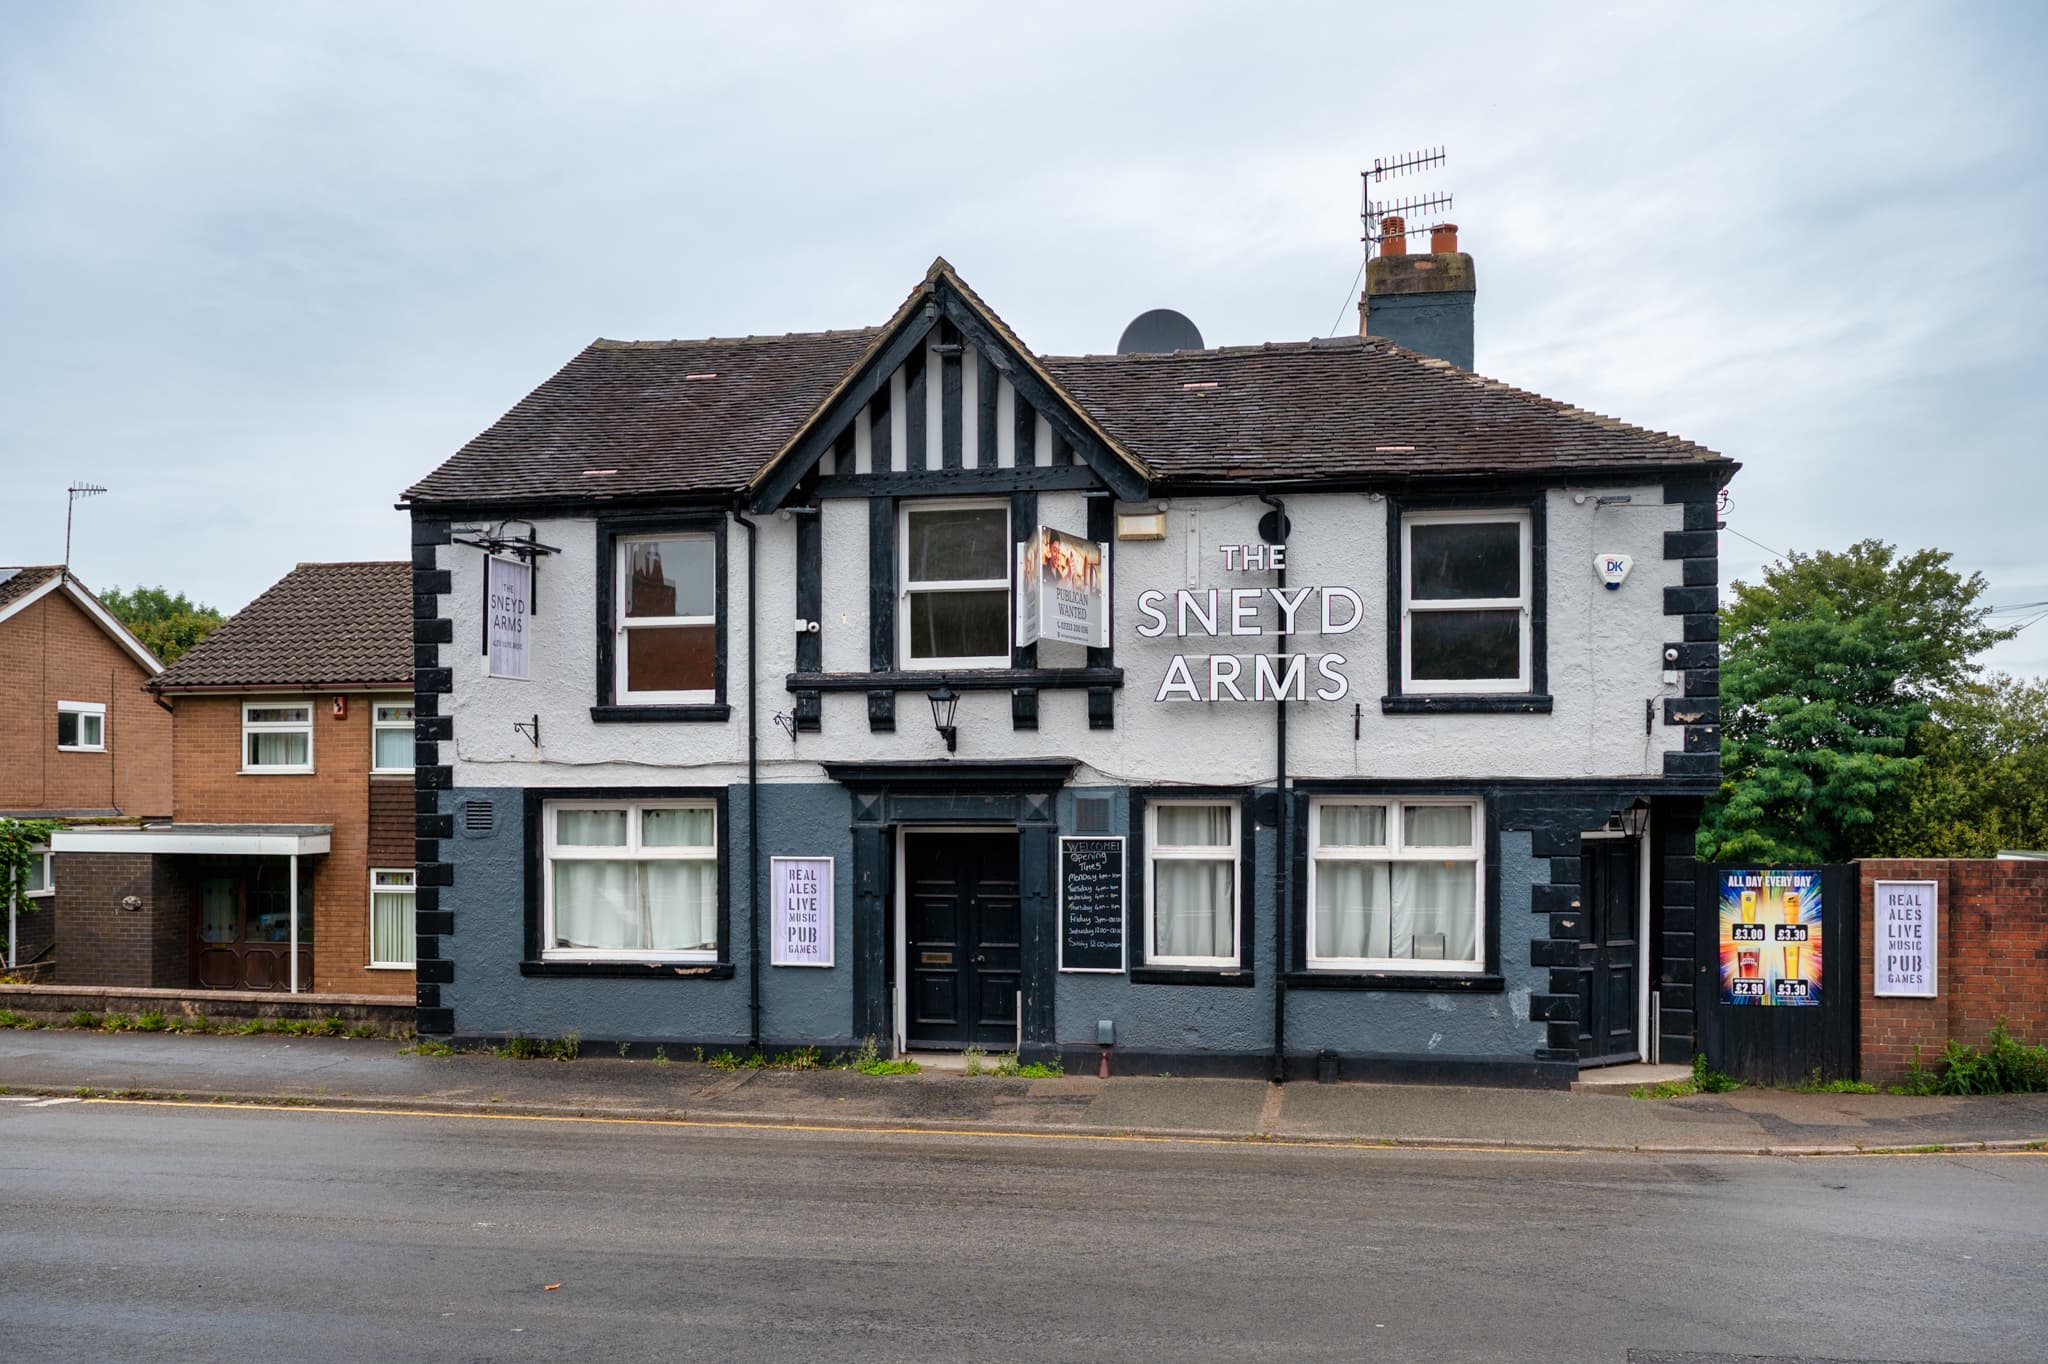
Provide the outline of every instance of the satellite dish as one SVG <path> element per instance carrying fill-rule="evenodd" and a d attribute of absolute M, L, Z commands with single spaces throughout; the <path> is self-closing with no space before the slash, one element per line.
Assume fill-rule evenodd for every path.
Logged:
<path fill-rule="evenodd" d="M 1169 353 L 1181 350 L 1203 350 L 1204 344 L 1200 332 L 1191 320 L 1178 311 L 1163 308 L 1150 310 L 1141 314 L 1127 325 L 1117 345 L 1117 354 L 1146 353 Z"/>

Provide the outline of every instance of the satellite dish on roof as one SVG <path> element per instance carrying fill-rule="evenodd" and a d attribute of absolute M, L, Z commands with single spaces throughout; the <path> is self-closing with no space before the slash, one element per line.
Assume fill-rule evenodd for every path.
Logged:
<path fill-rule="evenodd" d="M 1142 313 L 1127 325 L 1117 345 L 1117 354 L 1146 353 L 1169 353 L 1180 350 L 1200 350 L 1205 347 L 1200 332 L 1190 319 L 1176 310 L 1161 308 Z"/>

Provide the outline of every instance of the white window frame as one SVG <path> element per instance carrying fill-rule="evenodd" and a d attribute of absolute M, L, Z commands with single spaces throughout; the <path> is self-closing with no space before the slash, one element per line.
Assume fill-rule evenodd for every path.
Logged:
<path fill-rule="evenodd" d="M 1014 528 L 1010 520 L 1010 505 L 1006 500 L 982 498 L 945 498 L 941 499 L 903 499 L 897 513 L 897 660 L 900 669 L 912 671 L 952 671 L 1011 667 L 1015 636 Z M 910 581 L 910 514 L 947 510 L 1000 510 L 1004 516 L 1005 571 L 1000 579 Z M 912 628 L 911 595 L 947 591 L 993 591 L 999 586 L 1005 591 L 1004 612 L 1005 649 L 1000 656 L 915 659 L 911 648 Z"/>
<path fill-rule="evenodd" d="M 241 706 L 240 773 L 246 775 L 279 775 L 312 774 L 315 769 L 314 705 L 310 699 L 278 699 L 270 700 L 244 701 Z M 252 734 L 304 732 L 307 740 L 307 756 L 304 764 L 278 764 L 256 765 L 251 762 L 248 740 Z M 252 710 L 302 708 L 306 717 L 304 721 L 253 721 L 249 718 Z"/>
<path fill-rule="evenodd" d="M 411 715 L 403 721 L 386 720 L 382 714 L 385 710 L 402 708 L 412 713 L 415 704 L 414 700 L 396 701 L 379 701 L 372 697 L 371 702 L 371 773 L 377 775 L 411 775 L 415 767 L 381 767 L 377 765 L 377 741 L 380 731 L 403 730 L 410 736 L 415 732 L 415 722 Z"/>
<path fill-rule="evenodd" d="M 404 895 L 412 899 L 416 917 L 417 893 L 416 868 L 373 868 L 369 869 L 369 905 L 368 942 L 371 950 L 367 969 L 382 970 L 411 970 L 416 968 L 416 933 L 413 938 L 415 955 L 402 962 L 376 960 L 374 950 L 377 936 L 375 930 L 376 898 L 379 894 L 392 895 Z M 402 876 L 407 878 L 402 885 L 379 885 L 379 876 Z"/>
<path fill-rule="evenodd" d="M 716 633 L 724 604 L 717 592 L 718 536 L 708 530 L 676 530 L 617 535 L 613 547 L 614 702 L 620 704 L 714 704 L 717 700 L 716 675 L 710 688 L 681 690 L 628 690 L 628 631 L 632 629 L 709 625 Z M 714 611 L 708 615 L 682 615 L 667 617 L 628 617 L 627 612 L 630 582 L 629 557 L 633 545 L 676 541 L 701 541 L 712 549 Z"/>
<path fill-rule="evenodd" d="M 1241 859 L 1242 831 L 1241 801 L 1228 799 L 1164 799 L 1145 803 L 1145 888 L 1146 892 L 1145 935 L 1145 967 L 1236 970 L 1241 967 L 1244 883 Z M 1163 856 L 1166 860 L 1227 861 L 1232 865 L 1232 955 L 1209 957 L 1160 955 L 1156 949 L 1156 925 L 1159 907 L 1155 868 Z M 1230 843 L 1221 847 L 1176 847 L 1163 854 L 1158 836 L 1158 812 L 1164 808 L 1219 808 L 1229 811 Z"/>
<path fill-rule="evenodd" d="M 724 895 L 727 870 L 719 855 L 721 834 L 717 802 L 707 799 L 617 800 L 586 800 L 543 801 L 541 820 L 543 838 L 541 959 L 550 962 L 666 961 L 700 963 L 719 962 L 722 943 L 714 943 L 711 949 L 691 951 L 553 947 L 555 909 L 554 866 L 557 861 L 626 861 L 683 860 L 712 862 L 717 869 L 716 895 Z M 708 810 L 714 819 L 710 844 L 705 847 L 643 848 L 640 814 L 645 811 L 670 809 Z M 561 811 L 626 810 L 627 842 L 624 846 L 559 845 L 556 818 Z"/>
<path fill-rule="evenodd" d="M 1305 942 L 1307 967 L 1313 971 L 1469 975 L 1486 971 L 1487 937 L 1484 803 L 1477 799 L 1420 795 L 1396 797 L 1332 796 L 1312 799 L 1309 807 Z M 1315 937 L 1318 878 L 1324 862 L 1398 863 L 1468 861 L 1474 865 L 1474 958 L 1445 960 L 1373 957 L 1341 957 L 1319 953 Z M 1402 843 L 1405 812 L 1410 807 L 1464 806 L 1472 811 L 1472 843 L 1464 847 L 1403 848 Z M 1329 806 L 1376 806 L 1386 811 L 1386 840 L 1384 846 L 1323 848 L 1321 812 Z"/>
<path fill-rule="evenodd" d="M 1403 692 L 1419 694 L 1445 694 L 1524 693 L 1532 690 L 1533 592 L 1533 529 L 1530 511 L 1524 510 L 1453 510 L 1404 513 L 1401 526 L 1402 586 L 1401 646 Z M 1521 595 L 1511 598 L 1421 599 L 1414 597 L 1415 576 L 1412 553 L 1412 528 L 1419 524 L 1515 524 L 1519 527 Z M 1504 610 L 1519 611 L 1518 673 L 1514 678 L 1486 679 L 1418 679 L 1414 676 L 1413 617 L 1417 612 Z"/>
<path fill-rule="evenodd" d="M 30 849 L 30 857 L 40 861 L 42 868 L 43 888 L 39 890 L 28 890 L 25 894 L 26 899 L 42 899 L 54 896 L 55 890 L 54 865 L 53 854 L 47 846 L 37 846 Z"/>
<path fill-rule="evenodd" d="M 80 701 L 59 700 L 56 705 L 59 716 L 70 714 L 80 717 L 79 732 L 82 740 L 85 717 L 97 717 L 99 729 L 99 742 L 66 744 L 62 742 L 60 729 L 58 751 L 95 753 L 107 751 L 107 707 L 105 703 Z"/>

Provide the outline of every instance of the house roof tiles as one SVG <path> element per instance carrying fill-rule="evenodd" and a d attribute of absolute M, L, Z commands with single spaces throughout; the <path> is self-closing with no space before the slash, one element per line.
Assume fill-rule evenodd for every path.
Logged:
<path fill-rule="evenodd" d="M 1315 481 L 1347 478 L 1531 474 L 1730 463 L 1710 449 L 1500 383 L 1376 338 L 1345 338 L 1157 354 L 1037 357 L 1017 343 L 1020 355 L 1074 400 L 1082 417 L 1155 478 L 1183 481 Z M 744 487 L 782 454 L 937 281 L 944 280 L 987 309 L 941 259 L 888 325 L 858 330 L 697 341 L 596 342 L 406 494 L 422 502 L 499 504 L 541 500 L 728 493 Z M 994 318 L 1005 344 L 1015 336 Z"/>
<path fill-rule="evenodd" d="M 155 679 L 158 690 L 231 686 L 283 686 L 410 685 L 413 671 L 411 565 L 401 562 L 301 563 Z"/>
<path fill-rule="evenodd" d="M 39 566 L 9 567 L 0 566 L 0 609 L 30 594 L 63 572 L 62 565 L 43 565 Z"/>

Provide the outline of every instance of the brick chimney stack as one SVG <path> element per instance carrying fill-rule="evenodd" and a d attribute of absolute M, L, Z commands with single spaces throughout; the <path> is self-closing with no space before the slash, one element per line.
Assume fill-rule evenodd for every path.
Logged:
<path fill-rule="evenodd" d="M 1442 359 L 1469 371 L 1474 363 L 1474 308 L 1476 277 L 1471 256 L 1459 250 L 1455 223 L 1432 227 L 1428 253 L 1408 253 L 1405 222 L 1396 216 L 1381 221 L 1381 252 L 1367 263 L 1366 287 L 1360 301 L 1360 335 L 1383 337 L 1407 349 Z"/>

